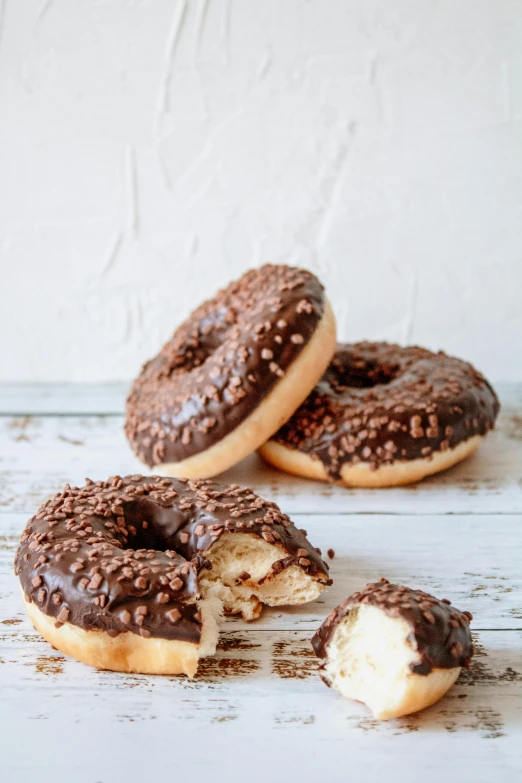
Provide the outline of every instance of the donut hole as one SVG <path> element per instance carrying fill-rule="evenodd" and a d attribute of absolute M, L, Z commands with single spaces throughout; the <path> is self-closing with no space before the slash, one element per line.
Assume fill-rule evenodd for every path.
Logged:
<path fill-rule="evenodd" d="M 182 511 L 174 506 L 165 507 L 146 498 L 141 497 L 123 504 L 123 517 L 128 533 L 128 537 L 122 544 L 123 549 L 152 549 L 163 552 L 177 548 L 173 542 L 173 538 L 176 533 L 187 521 L 187 515 Z"/>
<path fill-rule="evenodd" d="M 261 612 L 263 604 L 270 606 L 293 605 L 315 600 L 326 586 L 310 576 L 302 569 L 292 564 L 283 569 L 280 573 L 273 570 L 273 564 L 286 558 L 286 552 L 281 546 L 270 544 L 254 536 L 234 533 L 224 535 L 202 554 L 212 563 L 212 568 L 200 575 L 203 595 L 217 595 L 222 602 L 225 614 L 241 614 L 244 620 L 254 620 Z"/>
<path fill-rule="evenodd" d="M 347 698 L 362 702 L 370 708 L 375 718 L 384 719 L 405 715 L 433 704 L 452 686 L 460 672 L 460 668 L 444 669 L 434 669 L 428 676 L 412 673 L 412 665 L 419 663 L 420 657 L 413 645 L 408 642 L 411 632 L 411 626 L 401 617 L 393 618 L 377 607 L 361 605 L 352 608 L 339 624 L 328 647 L 328 659 L 323 671 L 323 675 L 328 684 Z"/>
<path fill-rule="evenodd" d="M 226 348 L 226 344 L 237 336 L 237 315 L 229 309 L 221 308 L 213 310 L 201 319 L 197 329 L 188 332 L 182 330 L 178 337 L 164 354 L 163 363 L 167 369 L 165 373 L 166 377 L 177 377 L 181 375 L 187 375 L 194 371 L 203 367 L 210 358 L 220 362 L 219 356 L 215 354 Z"/>
<path fill-rule="evenodd" d="M 351 388 L 370 388 L 389 384 L 401 373 L 401 367 L 397 364 L 364 358 L 349 351 L 339 350 L 334 358 L 326 374 L 328 381 L 336 393 L 340 394 Z"/>
<path fill-rule="evenodd" d="M 216 351 L 220 348 L 226 338 L 226 333 L 222 333 L 219 340 L 215 334 L 212 340 L 199 341 L 192 345 L 184 345 L 176 351 L 176 356 L 172 359 L 171 366 L 168 373 L 168 377 L 173 377 L 188 374 L 194 370 L 202 367 L 213 354 Z"/>

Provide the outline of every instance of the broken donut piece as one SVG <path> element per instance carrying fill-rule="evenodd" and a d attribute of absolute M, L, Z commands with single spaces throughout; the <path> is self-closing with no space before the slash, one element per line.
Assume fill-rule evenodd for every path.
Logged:
<path fill-rule="evenodd" d="M 447 599 L 440 600 L 422 591 L 391 583 L 383 578 L 380 582 L 368 584 L 361 592 L 354 593 L 332 612 L 313 637 L 312 644 L 317 656 L 323 660 L 319 671 L 325 683 L 346 697 L 366 703 L 376 719 L 395 718 L 418 711 L 437 702 L 456 681 L 462 668 L 469 665 L 473 652 L 470 628 L 471 613 L 458 611 Z"/>

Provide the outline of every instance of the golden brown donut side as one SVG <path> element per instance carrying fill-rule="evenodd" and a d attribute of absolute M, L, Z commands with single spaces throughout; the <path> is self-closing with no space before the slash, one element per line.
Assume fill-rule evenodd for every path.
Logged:
<path fill-rule="evenodd" d="M 347 487 L 360 488 L 382 488 L 407 485 L 448 469 L 469 456 L 476 450 L 485 437 L 477 435 L 459 444 L 455 448 L 435 453 L 431 456 L 408 461 L 395 461 L 390 464 L 381 465 L 378 469 L 373 469 L 369 463 L 343 464 L 340 470 L 340 482 Z M 301 451 L 294 450 L 272 439 L 261 446 L 258 451 L 260 455 L 266 462 L 279 470 L 304 478 L 327 482 L 332 480 L 322 462 Z"/>
<path fill-rule="evenodd" d="M 57 627 L 53 619 L 44 613 L 33 603 L 22 596 L 27 613 L 33 625 L 46 641 L 65 654 L 81 662 L 99 669 L 129 673 L 183 675 L 193 677 L 197 671 L 199 658 L 214 654 L 216 648 L 218 634 L 217 625 L 213 613 L 202 602 L 202 612 L 204 616 L 203 631 L 198 643 L 172 639 L 152 638 L 144 638 L 134 633 L 122 633 L 113 638 L 105 631 L 86 630 L 67 622 Z"/>

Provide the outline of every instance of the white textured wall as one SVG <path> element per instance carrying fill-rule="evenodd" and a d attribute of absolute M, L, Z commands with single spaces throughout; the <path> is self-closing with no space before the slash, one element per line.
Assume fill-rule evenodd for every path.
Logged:
<path fill-rule="evenodd" d="M 0 330 L 0 380 L 97 380 L 128 379 L 194 305 L 246 268 L 270 260 L 305 265 L 318 273 L 329 289 L 343 339 L 384 338 L 439 347 L 472 360 L 495 379 L 522 379 L 522 3 L 513 0 L 61 0 L 0 0 Z"/>

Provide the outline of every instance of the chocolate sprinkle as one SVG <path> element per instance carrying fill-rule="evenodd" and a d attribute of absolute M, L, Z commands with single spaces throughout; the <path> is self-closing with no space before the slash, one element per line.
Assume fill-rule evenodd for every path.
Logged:
<path fill-rule="evenodd" d="M 125 432 L 137 456 L 149 466 L 169 462 L 176 462 L 203 451 L 219 441 L 245 420 L 274 387 L 313 336 L 324 310 L 324 289 L 315 276 L 306 271 L 282 265 L 266 265 L 256 270 L 251 270 L 196 309 L 178 329 L 156 357 L 145 364 L 127 399 Z"/>
<path fill-rule="evenodd" d="M 326 585 L 328 568 L 305 537 L 275 503 L 263 500 L 249 489 L 202 480 L 191 481 L 133 475 L 88 483 L 82 488 L 69 486 L 43 505 L 25 526 L 15 560 L 15 568 L 27 600 L 38 604 L 41 611 L 61 624 L 67 622 L 89 631 L 101 630 L 115 634 L 129 630 L 143 636 L 199 642 L 201 633 L 199 571 L 212 566 L 206 557 L 214 542 L 224 534 L 239 533 L 266 540 L 267 530 L 281 550 L 280 571 L 293 564 Z"/>
<path fill-rule="evenodd" d="M 470 620 L 469 613 L 459 611 L 445 600 L 440 600 L 425 592 L 394 584 L 383 578 L 379 582 L 368 584 L 362 591 L 354 593 L 342 603 L 328 616 L 312 639 L 312 645 L 317 656 L 324 659 L 328 657 L 328 648 L 339 625 L 350 610 L 363 604 L 373 606 L 383 611 L 392 618 L 404 618 L 412 628 L 407 641 L 419 655 L 419 661 L 411 665 L 412 672 L 422 675 L 427 675 L 435 668 L 450 668 L 468 666 L 473 654 L 473 648 L 469 626 Z"/>
<path fill-rule="evenodd" d="M 431 457 L 436 452 L 453 448 L 474 435 L 485 435 L 494 425 L 499 409 L 498 397 L 485 378 L 469 364 L 440 352 L 434 353 L 419 347 L 401 347 L 395 344 L 362 342 L 355 344 L 338 345 L 335 356 L 320 382 L 288 422 L 273 436 L 274 440 L 289 448 L 303 452 L 322 462 L 331 480 L 340 480 L 342 466 L 364 462 L 374 469 L 397 461 Z"/>

